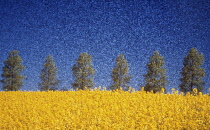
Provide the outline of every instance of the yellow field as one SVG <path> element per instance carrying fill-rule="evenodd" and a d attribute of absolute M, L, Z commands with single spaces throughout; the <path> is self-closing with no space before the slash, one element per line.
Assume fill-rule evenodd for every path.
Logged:
<path fill-rule="evenodd" d="M 148 94 L 143 91 L 130 93 L 122 91 L 115 92 L 94 90 L 96 91 L 69 91 L 63 92 L 59 91 L 51 92 L 0 92 L 0 130 L 9 129 L 26 129 L 30 130 L 41 129 L 82 129 L 93 130 L 100 129 L 105 130 L 136 129 L 151 130 L 155 129 L 166 130 L 177 130 L 181 129 L 194 130 L 210 130 L 210 96 L 206 95 L 191 96 L 193 95 L 182 96 L 177 94 Z"/>

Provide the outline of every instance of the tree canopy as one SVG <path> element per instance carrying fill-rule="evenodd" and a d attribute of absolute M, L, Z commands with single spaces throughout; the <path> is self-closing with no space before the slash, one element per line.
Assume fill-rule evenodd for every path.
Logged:
<path fill-rule="evenodd" d="M 204 58 L 202 54 L 198 52 L 199 51 L 195 48 L 191 48 L 187 55 L 185 56 L 183 64 L 185 66 L 182 69 L 181 74 L 182 76 L 180 80 L 181 82 L 180 87 L 179 85 L 180 91 L 181 91 L 185 93 L 188 92 L 192 92 L 193 90 L 193 88 L 197 88 L 198 92 L 202 92 L 204 83 L 203 80 L 204 75 L 205 77 L 205 70 L 202 66 L 204 62 Z"/>
<path fill-rule="evenodd" d="M 162 91 L 164 89 L 165 92 L 165 87 L 167 83 L 166 77 L 167 78 L 166 74 L 166 70 L 164 65 L 165 64 L 164 57 L 160 55 L 158 51 L 153 52 L 155 53 L 148 59 L 150 60 L 148 64 L 147 65 L 147 73 L 148 74 L 144 75 L 145 79 L 145 91 L 151 91 L 151 89 L 154 93 Z"/>
<path fill-rule="evenodd" d="M 72 83 L 72 86 L 75 90 L 76 88 L 80 90 L 80 89 L 83 90 L 92 88 L 94 84 L 93 82 L 94 72 L 95 74 L 95 69 L 93 68 L 92 61 L 92 56 L 90 54 L 86 53 L 81 53 L 79 57 L 76 61 L 76 63 L 72 68 L 74 80 L 74 83 Z"/>
<path fill-rule="evenodd" d="M 112 86 L 110 86 L 110 89 L 113 90 L 122 88 L 124 90 L 128 90 L 131 77 L 133 76 L 129 75 L 129 67 L 127 61 L 124 56 L 125 55 L 121 54 L 116 58 L 116 64 L 112 71 L 112 73 L 111 77 L 113 82 Z"/>
<path fill-rule="evenodd" d="M 3 90 L 10 91 L 15 91 L 20 90 L 20 89 L 23 84 L 23 78 L 24 80 L 25 76 L 21 75 L 21 73 L 24 69 L 26 67 L 22 65 L 22 59 L 19 55 L 19 52 L 16 50 L 12 50 L 14 51 L 10 52 L 8 58 L 4 61 L 4 65 L 3 70 L 2 68 L 3 74 L 1 75 L 2 79 L 1 81 L 3 84 Z"/>
<path fill-rule="evenodd" d="M 56 90 L 58 89 L 57 85 L 58 86 L 59 81 L 57 77 L 57 67 L 55 65 L 53 57 L 50 55 L 49 54 L 46 58 L 44 63 L 43 64 L 43 68 L 40 76 L 41 82 L 42 83 L 39 83 L 40 90 L 46 91 L 51 90 Z"/>

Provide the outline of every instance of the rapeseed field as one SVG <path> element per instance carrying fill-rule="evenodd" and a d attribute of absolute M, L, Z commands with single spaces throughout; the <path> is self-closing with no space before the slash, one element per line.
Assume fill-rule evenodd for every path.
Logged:
<path fill-rule="evenodd" d="M 134 129 L 147 130 L 210 130 L 210 96 L 206 94 L 205 95 L 199 94 L 195 96 L 188 94 L 184 96 L 175 92 L 172 94 L 159 94 L 147 93 L 144 91 L 129 92 L 120 90 L 115 92 L 95 89 L 96 90 L 90 91 L 89 90 L 71 91 L 27 92 L 18 91 L 14 92 L 13 91 L 7 92 L 0 92 L 0 129 L 2 130 L 6 129 L 11 130 L 15 129 L 17 130 L 21 129 L 26 130 L 39 130 L 43 129 L 50 130 L 72 130 L 76 129 L 97 130 L 130 130 Z"/>

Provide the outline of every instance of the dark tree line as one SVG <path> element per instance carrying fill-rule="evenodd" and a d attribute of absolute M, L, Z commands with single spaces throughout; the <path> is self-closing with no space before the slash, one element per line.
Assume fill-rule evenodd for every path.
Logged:
<path fill-rule="evenodd" d="M 180 77 L 181 84 L 179 85 L 180 91 L 185 93 L 188 92 L 192 92 L 195 87 L 200 92 L 202 92 L 204 83 L 203 78 L 205 75 L 205 71 L 202 67 L 204 62 L 204 58 L 202 54 L 197 51 L 194 47 L 188 53 L 184 59 L 183 66 L 181 73 L 181 79 Z M 164 57 L 160 55 L 159 51 L 155 51 L 153 55 L 149 59 L 149 61 L 146 66 L 147 68 L 147 72 L 144 76 L 145 80 L 145 91 L 153 91 L 154 93 L 159 92 L 165 91 L 165 88 L 168 81 L 167 80 Z M 14 51 L 10 52 L 8 58 L 4 61 L 3 74 L 1 74 L 2 79 L 0 80 L 3 85 L 3 90 L 8 91 L 15 91 L 19 90 L 23 84 L 23 80 L 25 77 L 20 73 L 24 70 L 25 66 L 22 65 L 22 60 L 18 53 L 15 49 Z M 72 68 L 74 80 L 74 83 L 72 83 L 72 88 L 80 90 L 91 89 L 94 85 L 94 81 L 93 81 L 95 70 L 92 63 L 92 56 L 87 53 L 81 53 L 76 61 L 76 62 Z M 128 62 L 123 54 L 120 54 L 116 59 L 116 63 L 112 71 L 111 76 L 112 80 L 112 84 L 108 89 L 113 90 L 119 89 L 128 90 L 130 81 L 132 77 L 129 73 L 129 67 Z M 57 68 L 54 61 L 53 57 L 50 55 L 48 55 L 45 60 L 43 64 L 43 69 L 41 70 L 39 88 L 44 91 L 53 90 L 57 90 L 59 81 L 57 77 Z"/>

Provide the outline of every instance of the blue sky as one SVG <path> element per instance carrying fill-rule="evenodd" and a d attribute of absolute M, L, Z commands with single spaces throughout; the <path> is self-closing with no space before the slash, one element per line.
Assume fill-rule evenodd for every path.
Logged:
<path fill-rule="evenodd" d="M 97 86 L 108 87 L 111 83 L 111 72 L 114 66 L 116 58 L 118 54 L 124 54 L 130 66 L 130 73 L 133 77 L 130 85 L 139 90 L 139 84 L 144 84 L 144 80 L 143 75 L 146 74 L 146 66 L 148 59 L 156 49 L 165 58 L 168 80 L 169 82 L 166 88 L 170 91 L 171 88 L 177 88 L 180 83 L 178 78 L 181 78 L 180 72 L 183 66 L 183 60 L 188 51 L 193 47 L 197 48 L 200 52 L 204 54 L 205 62 L 203 66 L 206 70 L 206 76 L 204 79 L 206 83 L 205 90 L 210 87 L 210 22 L 210 0 L 178 0 L 174 2 L 166 0 L 146 0 L 138 1 L 133 0 L 129 1 L 109 0 L 90 0 L 86 1 L 80 0 L 26 0 L 0 0 L 0 54 L 0 68 L 3 68 L 3 62 L 7 57 L 9 52 L 13 50 L 18 50 L 26 68 L 23 73 L 28 78 L 23 85 L 22 90 L 38 90 L 39 77 L 45 57 L 50 54 L 54 57 L 59 72 L 58 76 L 61 81 L 60 88 L 70 88 L 73 79 L 71 69 L 80 53 L 87 52 L 93 56 L 93 64 L 96 71 L 94 81 Z"/>

